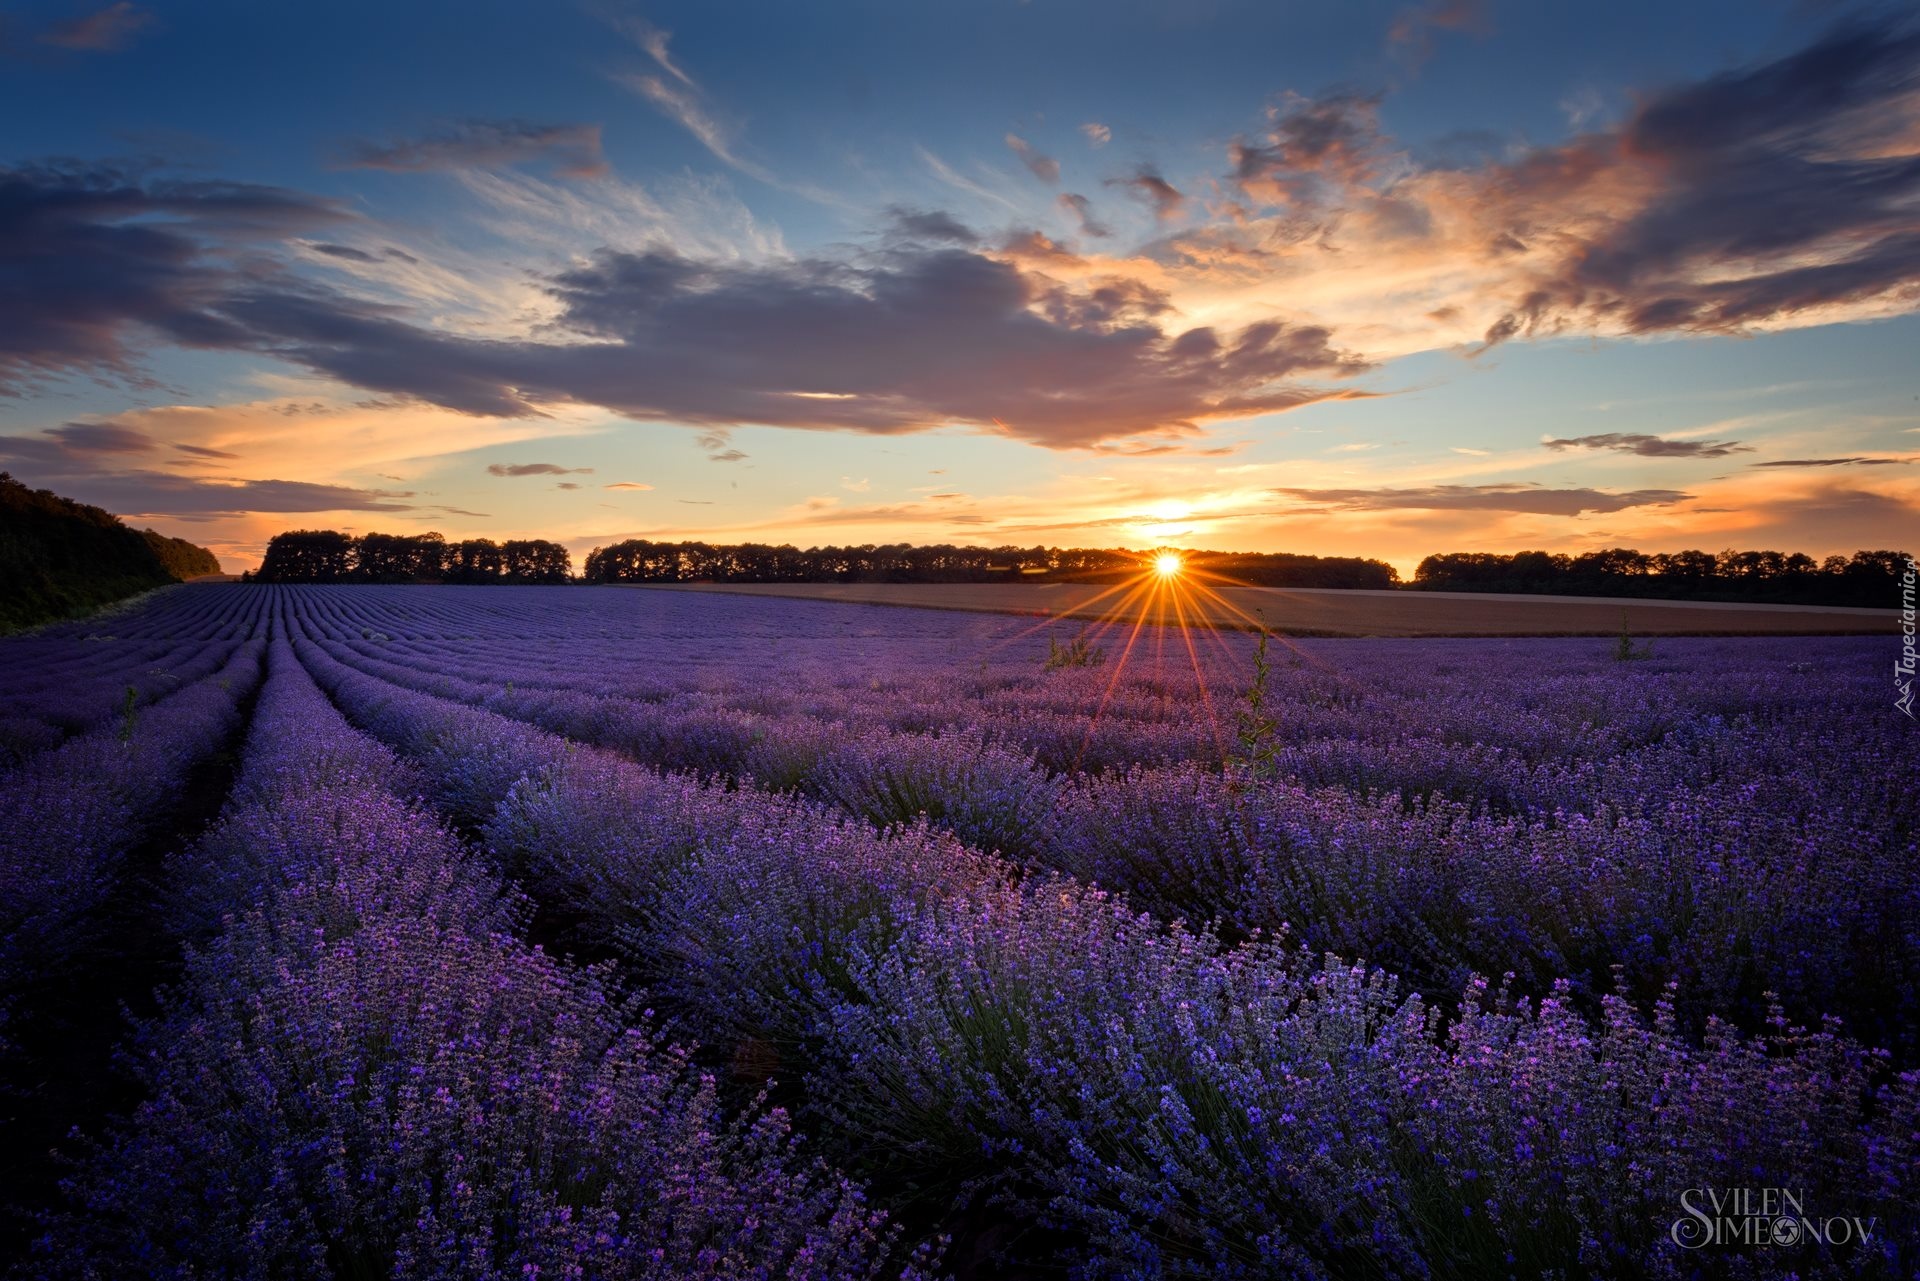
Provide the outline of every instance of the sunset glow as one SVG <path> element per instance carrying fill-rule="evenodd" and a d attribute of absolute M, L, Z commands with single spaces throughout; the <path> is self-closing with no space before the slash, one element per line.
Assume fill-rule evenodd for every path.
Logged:
<path fill-rule="evenodd" d="M 1180 574 L 1183 566 L 1182 560 L 1177 554 L 1169 553 L 1163 553 L 1156 556 L 1153 563 L 1155 573 L 1162 579 L 1170 579 Z"/>

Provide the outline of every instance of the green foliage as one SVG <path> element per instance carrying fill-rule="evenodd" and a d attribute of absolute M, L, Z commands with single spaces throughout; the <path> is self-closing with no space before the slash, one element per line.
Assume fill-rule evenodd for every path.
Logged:
<path fill-rule="evenodd" d="M 1645 660 L 1653 657 L 1653 646 L 1651 641 L 1636 643 L 1629 629 L 1626 611 L 1622 609 L 1622 624 L 1612 655 L 1615 661 L 1624 662 Z"/>
<path fill-rule="evenodd" d="M 1278 721 L 1270 713 L 1267 703 L 1272 667 L 1268 651 L 1270 633 L 1263 628 L 1256 645 L 1253 658 L 1253 679 L 1241 699 L 1241 705 L 1236 712 L 1236 732 L 1237 750 L 1227 763 L 1233 772 L 1254 777 L 1270 777 L 1276 770 Z"/>
<path fill-rule="evenodd" d="M 585 559 L 582 575 L 587 582 L 838 582 L 991 583 L 1071 581 L 1112 583 L 1135 580 L 1150 568 L 1138 550 L 1046 547 L 965 547 L 946 544 L 909 544 L 797 547 L 791 545 L 672 543 L 633 539 L 594 549 Z M 1384 589 L 1398 586 L 1397 572 L 1384 562 L 1351 557 L 1322 557 L 1282 553 L 1239 553 L 1182 549 L 1185 564 L 1239 583 L 1269 586 Z"/>
<path fill-rule="evenodd" d="M 334 530 L 290 530 L 271 538 L 254 582 L 317 583 L 358 582 L 387 583 L 443 582 L 462 583 L 562 584 L 571 580 L 571 557 L 563 545 L 545 539 L 510 540 L 502 544 L 479 538 L 451 544 L 437 531 L 408 536 L 372 532 L 356 537 Z"/>
<path fill-rule="evenodd" d="M 136 686 L 130 684 L 125 687 L 121 717 L 122 723 L 119 738 L 124 743 L 131 742 L 136 725 L 139 692 Z"/>
<path fill-rule="evenodd" d="M 1048 671 L 1071 667 L 1096 667 L 1104 664 L 1107 656 L 1105 650 L 1090 643 L 1085 636 L 1074 637 L 1066 646 L 1061 646 L 1055 638 L 1049 636 L 1049 650 L 1042 669 Z"/>
<path fill-rule="evenodd" d="M 211 554 L 188 543 L 129 528 L 110 512 L 30 487 L 0 471 L 0 633 L 84 614 L 114 602 L 192 575 L 180 571 L 213 562 Z"/>
<path fill-rule="evenodd" d="M 221 574 L 221 563 L 211 551 L 182 539 L 167 537 L 148 527 L 140 531 L 162 567 L 173 578 L 182 581 L 206 575 Z"/>
<path fill-rule="evenodd" d="M 1626 548 L 1611 548 L 1572 556 L 1535 550 L 1512 553 L 1448 553 L 1429 556 L 1420 562 L 1411 585 L 1418 590 L 1715 600 L 1893 608 L 1898 604 L 1896 585 L 1908 561 L 1905 551 L 1859 550 L 1850 557 L 1834 555 L 1818 561 L 1807 554 L 1762 550 L 1708 552 L 1695 550 L 1653 555 Z"/>

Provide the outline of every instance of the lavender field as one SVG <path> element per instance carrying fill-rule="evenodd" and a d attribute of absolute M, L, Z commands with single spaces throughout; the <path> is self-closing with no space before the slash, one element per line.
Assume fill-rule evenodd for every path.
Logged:
<path fill-rule="evenodd" d="M 1889 637 L 1664 639 L 1623 660 L 1610 640 L 1295 640 L 1166 628 L 1087 637 L 1082 622 L 638 590 L 216 586 L 176 588 L 139 609 L 0 642 L 0 1068 L 19 1275 L 74 1277 L 1615 1277 L 1920 1276 L 1920 732 L 1891 706 Z M 1753 1240 L 1731 1194 L 1782 1190 L 1795 1236 Z"/>

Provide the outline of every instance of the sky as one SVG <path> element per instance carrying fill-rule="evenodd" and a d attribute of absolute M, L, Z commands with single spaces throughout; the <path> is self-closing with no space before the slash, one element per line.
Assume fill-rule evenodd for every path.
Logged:
<path fill-rule="evenodd" d="M 0 468 L 214 550 L 237 573 L 288 527 L 559 539 L 576 554 L 620 539 L 1210 548 L 1380 557 L 1407 573 L 1430 552 L 1757 547 L 1822 555 L 1920 542 L 1920 25 L 1911 6 L 1706 1 L 1586 3 L 1154 0 L 821 3 L 16 3 L 0 0 Z"/>

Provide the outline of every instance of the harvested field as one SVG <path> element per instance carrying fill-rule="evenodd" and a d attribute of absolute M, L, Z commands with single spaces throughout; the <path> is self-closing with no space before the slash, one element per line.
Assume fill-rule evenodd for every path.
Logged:
<path fill-rule="evenodd" d="M 919 584 L 648 584 L 658 590 L 722 593 L 1052 617 L 1235 628 L 1265 626 L 1277 633 L 1300 636 L 1557 636 L 1618 634 L 1624 626 L 1635 635 L 1799 635 L 1893 633 L 1899 617 L 1891 610 L 1573 597 L 1184 585 L 1174 590 L 1063 583 Z"/>

